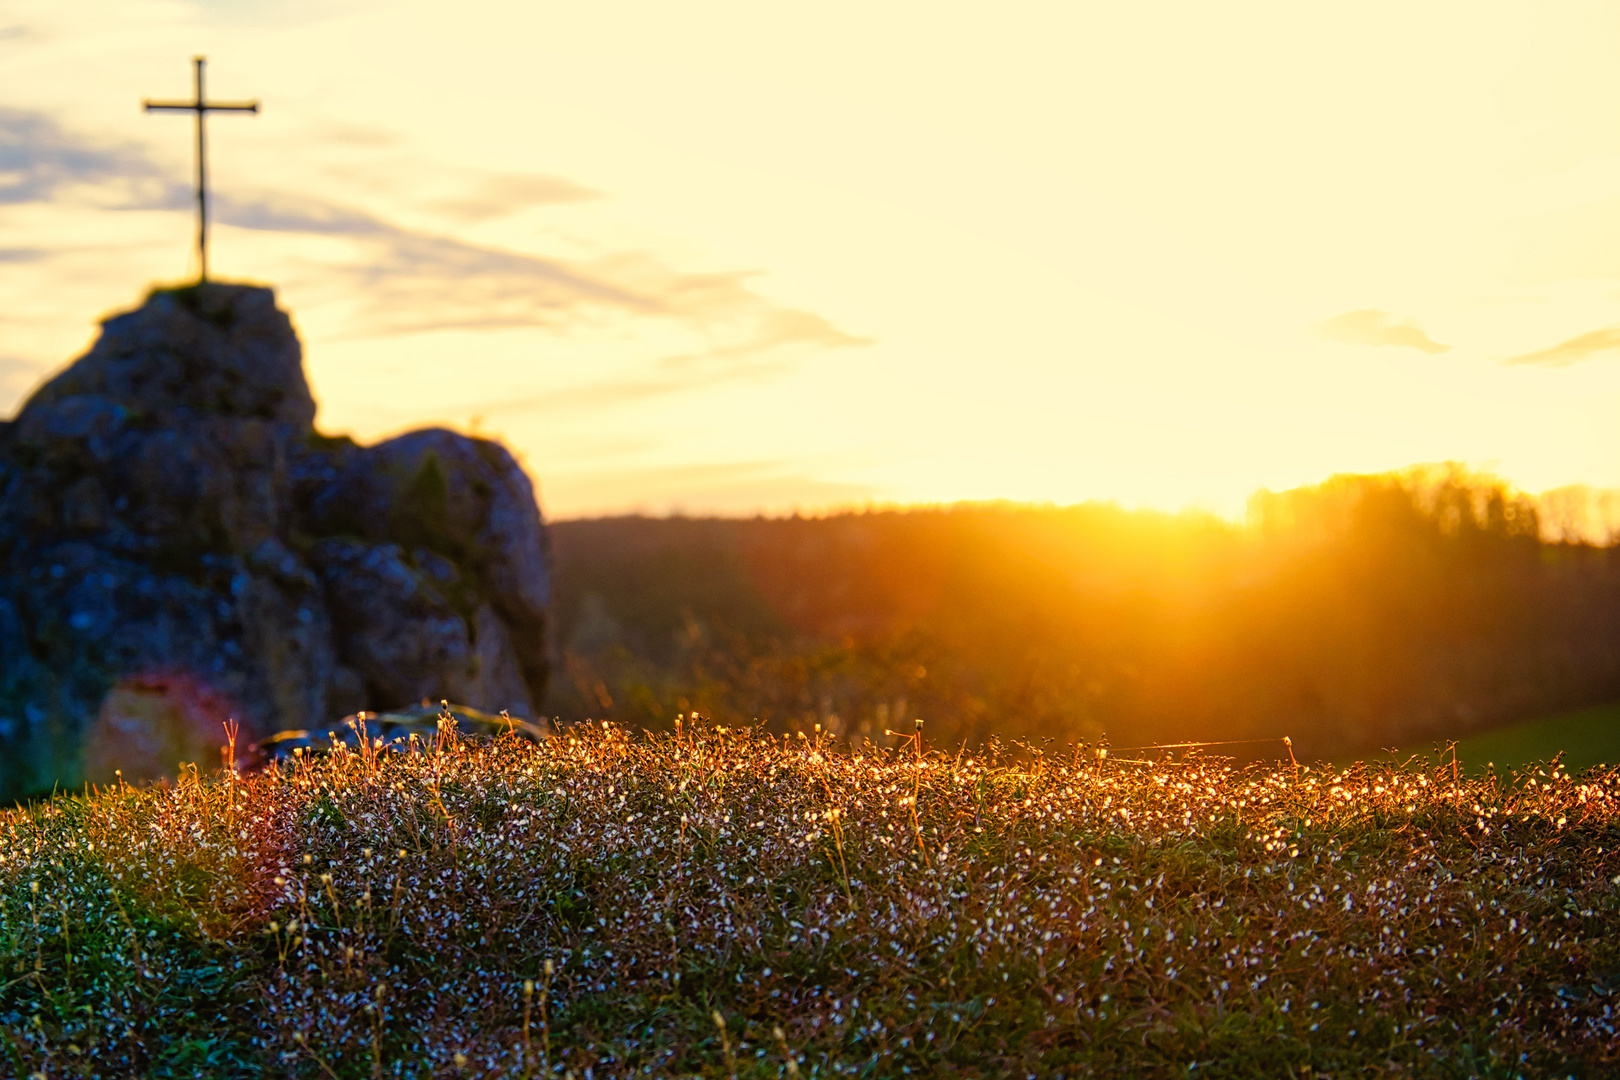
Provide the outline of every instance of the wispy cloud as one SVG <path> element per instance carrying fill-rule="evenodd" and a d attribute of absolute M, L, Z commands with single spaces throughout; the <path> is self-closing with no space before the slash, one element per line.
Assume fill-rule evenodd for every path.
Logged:
<path fill-rule="evenodd" d="M 1581 362 L 1603 353 L 1620 351 L 1620 326 L 1599 329 L 1582 334 L 1545 349 L 1508 358 L 1504 363 L 1510 365 L 1530 365 L 1550 367 L 1565 367 Z"/>
<path fill-rule="evenodd" d="M 471 406 L 470 412 L 490 416 L 524 413 L 575 413 L 588 409 L 595 410 L 734 383 L 766 379 L 790 372 L 794 366 L 792 355 L 795 348 L 841 348 L 868 344 L 870 340 L 851 337 L 814 313 L 765 308 L 732 344 L 715 346 L 705 351 L 667 356 L 639 376 L 589 382 L 534 395 L 510 397 Z"/>
<path fill-rule="evenodd" d="M 1414 320 L 1400 318 L 1379 309 L 1364 309 L 1344 313 L 1325 320 L 1314 327 L 1316 333 L 1327 339 L 1351 345 L 1409 347 L 1432 355 L 1448 352 L 1451 346 L 1433 341 Z"/>
<path fill-rule="evenodd" d="M 772 360 L 750 355 L 746 361 L 708 371 L 676 373 L 661 372 L 642 377 L 613 379 L 573 386 L 541 394 L 490 401 L 474 405 L 467 411 L 489 416 L 536 412 L 576 413 L 588 409 L 596 410 L 723 384 L 767 377 L 788 372 L 793 365 L 785 360 Z"/>
<path fill-rule="evenodd" d="M 368 213 L 319 200 L 284 195 L 225 196 L 216 200 L 221 223 L 259 231 L 348 238 L 366 245 L 365 256 L 350 265 L 331 268 L 360 291 L 369 333 L 397 333 L 465 327 L 553 326 L 582 316 L 587 308 L 600 307 L 628 310 L 649 308 L 642 298 L 558 261 L 524 253 L 512 252 L 403 228 Z"/>
<path fill-rule="evenodd" d="M 49 201 L 75 190 L 95 195 L 100 203 L 122 209 L 176 208 L 185 205 L 189 195 L 186 186 L 166 179 L 163 172 L 136 145 L 98 145 L 70 134 L 43 113 L 0 107 L 0 205 Z"/>
<path fill-rule="evenodd" d="M 562 390 L 539 398 L 492 403 L 482 410 L 492 413 L 638 400 L 721 383 L 780 374 L 793 365 L 786 357 L 790 348 L 828 349 L 868 344 L 812 312 L 780 306 L 748 288 L 746 272 L 688 274 L 645 252 L 626 252 L 578 263 L 490 247 L 401 227 L 363 212 L 319 201 L 279 196 L 272 198 L 221 200 L 220 221 L 244 228 L 351 238 L 366 246 L 363 259 L 328 271 L 345 277 L 363 303 L 363 335 L 410 333 L 443 329 L 537 327 L 560 329 L 627 317 L 671 320 L 697 332 L 701 347 L 661 358 L 645 376 Z"/>
<path fill-rule="evenodd" d="M 285 193 L 232 191 L 214 194 L 215 220 L 223 225 L 263 232 L 340 239 L 355 245 L 351 257 L 323 263 L 322 271 L 357 299 L 355 335 L 374 336 L 437 330 L 530 327 L 565 329 L 635 318 L 678 323 L 698 344 L 687 353 L 650 359 L 640 378 L 560 392 L 566 398 L 627 400 L 737 379 L 777 374 L 789 364 L 785 347 L 830 348 L 864 344 L 812 312 L 783 307 L 748 287 L 748 273 L 684 273 L 647 252 L 627 251 L 588 260 L 567 260 L 491 246 L 396 223 L 369 211 L 322 198 Z M 109 210 L 188 207 L 192 192 L 134 146 L 97 143 L 70 133 L 45 114 L 0 108 L 0 203 L 47 202 L 79 194 Z M 596 193 L 562 178 L 534 175 L 497 175 L 470 178 L 464 195 L 441 200 L 440 208 L 448 218 L 471 222 L 530 206 L 595 198 Z M 0 261 L 22 261 L 50 256 L 33 249 L 0 249 Z"/>
<path fill-rule="evenodd" d="M 434 200 L 425 205 L 429 209 L 457 221 L 472 223 L 509 215 L 534 206 L 574 203 L 599 198 L 599 193 L 562 178 L 533 174 L 487 176 L 474 180 L 470 191 L 455 197 Z"/>

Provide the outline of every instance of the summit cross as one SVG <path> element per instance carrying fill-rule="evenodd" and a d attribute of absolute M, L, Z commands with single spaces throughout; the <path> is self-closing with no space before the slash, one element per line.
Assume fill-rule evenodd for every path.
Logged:
<path fill-rule="evenodd" d="M 200 269 L 199 282 L 206 282 L 208 277 L 207 243 L 208 221 L 205 119 L 208 112 L 217 111 L 258 113 L 259 101 L 243 102 L 210 102 L 205 99 L 204 82 L 205 57 L 194 57 L 195 71 L 195 99 L 189 102 L 144 100 L 144 111 L 173 111 L 194 112 L 196 116 L 198 227 L 197 241 Z"/>

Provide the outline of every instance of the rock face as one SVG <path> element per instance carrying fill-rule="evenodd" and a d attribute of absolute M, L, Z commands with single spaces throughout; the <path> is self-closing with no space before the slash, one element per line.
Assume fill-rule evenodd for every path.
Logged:
<path fill-rule="evenodd" d="M 267 288 L 211 284 L 154 293 L 140 309 L 110 318 L 94 348 L 38 391 L 0 432 L 0 799 L 107 780 L 121 767 L 127 780 L 172 771 L 182 759 L 210 766 L 228 715 L 241 722 L 243 742 L 282 728 L 319 728 L 360 709 L 384 711 L 443 697 L 530 718 L 547 680 L 545 625 L 550 583 L 546 534 L 529 480 L 503 446 L 441 430 L 422 430 L 370 447 L 319 435 L 296 333 Z"/>

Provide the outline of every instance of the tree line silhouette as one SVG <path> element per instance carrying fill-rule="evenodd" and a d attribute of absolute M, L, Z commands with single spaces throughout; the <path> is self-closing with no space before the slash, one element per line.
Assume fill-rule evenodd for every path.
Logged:
<path fill-rule="evenodd" d="M 991 738 L 1142 744 L 1291 737 L 1300 755 L 1334 756 L 1396 746 L 1409 748 L 1569 707 L 1620 699 L 1620 546 L 1546 537 L 1536 503 L 1495 480 L 1443 465 L 1383 475 L 1340 475 L 1318 485 L 1253 497 L 1244 526 L 1208 514 L 1132 511 L 1097 503 L 1064 508 L 982 505 L 753 520 L 630 517 L 559 523 L 551 527 L 559 585 L 553 611 L 562 655 L 548 706 L 563 719 L 603 717 L 660 728 L 693 709 L 721 723 L 763 723 L 774 730 L 811 729 L 859 742 L 923 717 L 936 741 L 979 743 Z"/>

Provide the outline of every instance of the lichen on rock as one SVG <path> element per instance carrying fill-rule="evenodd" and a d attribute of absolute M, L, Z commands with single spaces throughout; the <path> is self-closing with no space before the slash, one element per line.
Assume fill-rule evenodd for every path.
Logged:
<path fill-rule="evenodd" d="M 196 754 L 211 725 L 235 716 L 247 741 L 280 729 L 317 729 L 348 713 L 391 710 L 445 697 L 488 711 L 532 718 L 547 678 L 545 629 L 550 577 L 545 529 L 529 479 L 500 444 L 439 429 L 416 431 L 370 447 L 318 433 L 298 337 L 268 288 L 214 283 L 152 293 L 140 308 L 108 319 L 91 350 L 41 387 L 0 432 L 0 797 L 14 798 L 101 778 L 125 742 L 136 773 L 173 772 L 175 753 Z"/>

